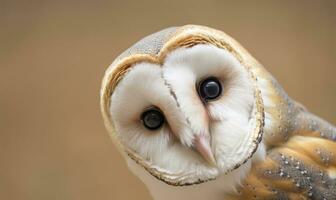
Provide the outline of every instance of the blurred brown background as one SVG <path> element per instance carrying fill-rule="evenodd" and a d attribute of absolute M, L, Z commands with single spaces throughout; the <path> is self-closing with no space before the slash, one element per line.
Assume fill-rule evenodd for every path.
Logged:
<path fill-rule="evenodd" d="M 231 1 L 215 0 L 182 2 L 178 0 L 164 1 L 50 1 L 9 1 L 0 0 L 0 186 L 0 199 L 12 200 L 45 200 L 138 199 L 150 199 L 147 189 L 126 168 L 125 164 L 111 142 L 102 122 L 99 107 L 99 92 L 101 80 L 105 69 L 119 53 L 144 36 L 166 27 L 191 23 L 206 25 L 223 30 L 238 40 L 278 79 L 290 96 L 306 105 L 310 110 L 331 122 L 336 124 L 336 65 L 336 1 Z"/>

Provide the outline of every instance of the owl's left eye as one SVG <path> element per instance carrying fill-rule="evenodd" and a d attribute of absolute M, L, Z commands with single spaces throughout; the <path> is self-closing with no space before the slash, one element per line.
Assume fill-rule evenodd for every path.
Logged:
<path fill-rule="evenodd" d="M 157 109 L 153 108 L 148 110 L 146 110 L 143 114 L 142 112 L 141 119 L 142 121 L 144 126 L 148 129 L 150 130 L 154 130 L 158 129 L 163 125 L 164 121 L 164 115 Z"/>
<path fill-rule="evenodd" d="M 220 81 L 215 77 L 210 77 L 205 79 L 199 84 L 198 91 L 198 92 L 200 96 L 203 100 L 207 101 L 215 99 L 221 95 L 222 91 L 222 87 Z"/>

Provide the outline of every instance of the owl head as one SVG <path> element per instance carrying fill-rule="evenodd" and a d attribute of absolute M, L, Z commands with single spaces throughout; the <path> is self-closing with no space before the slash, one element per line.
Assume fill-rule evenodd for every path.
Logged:
<path fill-rule="evenodd" d="M 234 40 L 223 32 L 202 26 L 186 25 L 186 26 L 169 28 L 145 37 L 123 53 L 113 62 L 107 70 L 102 84 L 101 97 L 101 108 L 105 124 L 113 140 L 127 160 L 131 159 L 153 176 L 171 185 L 191 185 L 215 179 L 220 176 L 232 173 L 240 168 L 251 159 L 260 145 L 264 123 L 264 106 L 254 73 L 255 59 Z"/>

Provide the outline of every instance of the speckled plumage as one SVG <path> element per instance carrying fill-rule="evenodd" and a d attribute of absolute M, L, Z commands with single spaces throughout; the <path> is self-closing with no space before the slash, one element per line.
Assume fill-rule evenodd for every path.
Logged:
<path fill-rule="evenodd" d="M 155 177 L 171 185 L 191 185 L 196 183 L 178 182 L 178 175 L 168 175 L 154 168 L 144 159 L 131 149 L 127 148 L 119 140 L 113 124 L 113 114 L 109 110 L 111 96 L 115 88 L 123 77 L 132 67 L 133 63 L 144 62 L 162 64 L 165 57 L 168 53 L 181 47 L 189 48 L 199 44 L 210 44 L 228 51 L 247 69 L 257 88 L 255 94 L 257 109 L 256 115 L 261 115 L 257 117 L 253 142 L 254 146 L 248 152 L 245 159 L 229 170 L 235 170 L 252 157 L 260 141 L 265 145 L 267 152 L 266 159 L 254 161 L 248 175 L 237 188 L 237 192 L 232 191 L 224 195 L 228 199 L 336 199 L 336 130 L 334 126 L 307 111 L 303 106 L 290 98 L 267 70 L 257 61 L 236 41 L 224 33 L 204 26 L 187 25 L 187 26 L 166 29 L 145 38 L 137 43 L 118 57 L 107 70 L 103 81 L 101 93 L 101 106 L 105 124 L 115 142 L 123 154 L 124 152 Z M 203 184 L 201 180 L 197 183 Z"/>

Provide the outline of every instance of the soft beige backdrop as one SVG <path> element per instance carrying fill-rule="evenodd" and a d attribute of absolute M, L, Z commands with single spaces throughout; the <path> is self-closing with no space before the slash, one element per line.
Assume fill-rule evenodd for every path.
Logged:
<path fill-rule="evenodd" d="M 101 79 L 106 68 L 120 52 L 144 36 L 165 27 L 190 23 L 206 25 L 223 30 L 238 40 L 262 63 L 269 69 L 291 96 L 306 105 L 310 110 L 335 124 L 336 120 L 336 44 L 336 1 L 298 1 L 234 1 L 212 0 L 183 2 L 179 0 L 161 1 L 64 1 L 0 1 L 0 199 L 13 200 L 61 200 L 124 199 L 144 200 L 150 197 L 144 186 L 127 170 L 125 164 L 111 142 L 104 128 L 99 109 L 99 92 Z"/>

